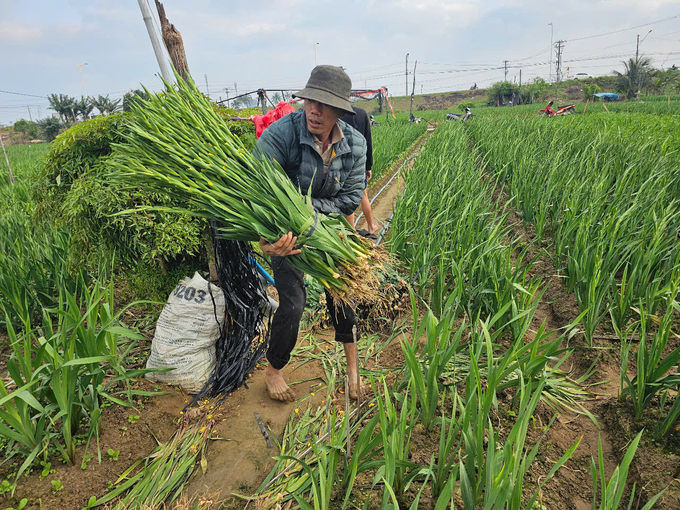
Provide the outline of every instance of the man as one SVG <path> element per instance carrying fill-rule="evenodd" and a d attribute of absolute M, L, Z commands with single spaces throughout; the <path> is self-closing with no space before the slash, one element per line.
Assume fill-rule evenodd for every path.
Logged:
<path fill-rule="evenodd" d="M 318 213 L 349 215 L 360 205 L 365 183 L 366 161 L 366 141 L 362 135 L 339 119 L 346 113 L 354 114 L 349 101 L 352 80 L 340 67 L 322 65 L 314 68 L 305 88 L 293 95 L 305 100 L 304 110 L 289 114 L 267 128 L 257 142 L 256 153 L 265 155 L 278 162 L 295 185 L 300 187 L 302 193 L 311 195 L 314 208 Z M 277 400 L 290 401 L 295 399 L 295 394 L 285 381 L 281 371 L 290 359 L 290 354 L 297 341 L 299 326 L 306 300 L 303 272 L 295 268 L 287 259 L 300 253 L 295 236 L 290 232 L 272 245 L 261 239 L 260 244 L 263 252 L 271 257 L 274 276 L 279 297 L 279 306 L 272 319 L 270 344 L 267 354 L 266 384 L 271 397 Z M 330 295 L 326 293 L 329 313 L 336 332 L 335 339 L 344 344 L 350 388 L 350 396 L 356 397 L 361 388 L 357 388 L 355 331 L 358 339 L 358 322 L 352 309 L 340 302 L 337 307 Z"/>
<path fill-rule="evenodd" d="M 364 136 L 367 144 L 366 163 L 366 176 L 364 188 L 366 188 L 369 180 L 371 179 L 371 170 L 373 162 L 372 150 L 371 123 L 365 110 L 353 107 L 355 115 L 347 113 L 343 116 L 341 120 L 350 125 Z M 368 233 L 375 234 L 381 226 L 373 219 L 371 204 L 366 189 L 364 189 L 361 203 L 361 208 L 366 220 Z M 355 220 L 354 213 L 347 218 L 351 225 L 355 227 Z"/>

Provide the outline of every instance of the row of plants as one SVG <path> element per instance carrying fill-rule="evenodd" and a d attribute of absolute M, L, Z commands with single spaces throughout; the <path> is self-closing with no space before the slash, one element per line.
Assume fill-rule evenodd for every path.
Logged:
<path fill-rule="evenodd" d="M 541 401 L 569 404 L 559 395 L 572 393 L 574 385 L 548 364 L 560 353 L 568 332 L 558 336 L 544 330 L 533 339 L 522 337 L 509 346 L 499 344 L 504 332 L 497 322 L 502 314 L 461 325 L 454 307 L 446 308 L 438 318 L 428 308 L 422 315 L 418 298 L 413 295 L 412 337 L 401 342 L 405 365 L 388 369 L 388 374 L 363 373 L 371 382 L 374 397 L 358 408 L 348 408 L 333 398 L 341 382 L 333 375 L 327 379 L 326 398 L 318 405 L 308 405 L 303 412 L 294 413 L 283 435 L 275 465 L 253 497 L 261 509 L 284 507 L 319 510 L 329 508 L 420 508 L 492 508 L 503 509 L 544 508 L 542 488 L 576 451 L 579 441 L 567 448 L 557 460 L 550 460 L 540 447 L 550 425 L 538 426 L 533 414 Z M 616 510 L 624 499 L 634 501 L 635 488 L 627 499 L 626 484 L 629 467 L 639 441 L 639 434 L 610 478 L 606 479 L 602 451 L 592 457 L 593 508 Z M 442 377 L 454 358 L 460 380 L 455 386 L 442 385 Z M 548 472 L 537 481 L 535 476 L 528 476 L 531 466 L 545 464 Z M 510 410 L 498 408 L 500 394 L 511 395 Z M 541 437 L 528 443 L 529 432 L 537 428 Z M 644 509 L 651 509 L 660 494 L 649 499 Z"/>
<path fill-rule="evenodd" d="M 373 147 L 373 159 L 372 178 L 369 182 L 369 187 L 373 184 L 378 183 L 389 171 L 394 163 L 420 136 L 424 134 L 427 128 L 427 123 L 409 123 L 406 121 L 392 121 L 390 124 L 382 123 L 371 128 L 371 132 Z"/>
<path fill-rule="evenodd" d="M 585 313 L 583 325 L 589 345 L 597 327 L 607 316 L 619 338 L 636 314 L 632 308 L 644 300 L 647 313 L 655 315 L 663 307 L 668 293 L 675 294 L 680 268 L 680 244 L 676 235 L 680 228 L 680 173 L 676 163 L 679 144 L 677 119 L 666 117 L 650 120 L 622 114 L 613 118 L 603 115 L 563 118 L 556 122 L 510 117 L 489 122 L 469 123 L 469 132 L 483 155 L 488 169 L 506 186 L 516 208 L 524 221 L 534 225 L 538 242 L 549 235 L 555 252 L 555 266 L 564 273 L 566 287 L 575 293 L 581 311 Z M 518 133 L 522 133 L 523 143 L 515 143 Z"/>
<path fill-rule="evenodd" d="M 494 196 L 495 183 L 485 178 L 478 170 L 476 153 L 470 146 L 466 132 L 460 123 L 448 123 L 439 127 L 422 151 L 413 166 L 404 173 L 405 191 L 396 204 L 391 225 L 390 249 L 409 266 L 411 279 L 418 289 L 419 295 L 428 302 L 437 315 L 447 306 L 453 306 L 457 313 L 475 318 L 479 312 L 483 317 L 492 316 L 500 310 L 507 310 L 503 324 L 507 324 L 514 338 L 519 338 L 528 326 L 527 317 L 511 321 L 512 313 L 535 309 L 540 299 L 539 282 L 529 276 L 532 261 L 525 260 L 526 252 L 510 236 L 507 215 Z"/>

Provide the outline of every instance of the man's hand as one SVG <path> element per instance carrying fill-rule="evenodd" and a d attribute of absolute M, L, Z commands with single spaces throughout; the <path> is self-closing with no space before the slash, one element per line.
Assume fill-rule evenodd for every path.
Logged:
<path fill-rule="evenodd" d="M 289 233 L 282 236 L 279 240 L 272 244 L 269 243 L 261 237 L 260 242 L 260 246 L 263 253 L 269 256 L 274 256 L 283 257 L 301 253 L 301 249 L 295 249 L 297 237 L 293 236 L 292 232 Z"/>
<path fill-rule="evenodd" d="M 366 172 L 367 178 L 367 180 L 370 180 L 372 177 L 372 172 L 371 170 L 367 170 Z"/>

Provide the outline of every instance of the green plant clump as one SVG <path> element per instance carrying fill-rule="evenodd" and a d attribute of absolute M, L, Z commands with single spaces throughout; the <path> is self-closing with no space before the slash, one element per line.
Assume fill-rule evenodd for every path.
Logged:
<path fill-rule="evenodd" d="M 109 182 L 104 165 L 115 143 L 121 142 L 129 119 L 128 114 L 114 114 L 79 123 L 57 137 L 53 144 L 34 188 L 35 217 L 48 225 L 67 226 L 71 234 L 71 247 L 69 261 L 70 267 L 96 267 L 102 259 L 109 260 L 114 252 L 121 263 L 131 265 L 140 260 L 152 266 L 158 264 L 162 266 L 178 257 L 194 256 L 199 253 L 203 245 L 204 222 L 186 215 L 169 215 L 156 212 L 141 212 L 125 216 L 115 216 L 118 211 L 156 205 L 171 205 L 167 197 L 137 189 L 124 189 L 121 185 Z"/>

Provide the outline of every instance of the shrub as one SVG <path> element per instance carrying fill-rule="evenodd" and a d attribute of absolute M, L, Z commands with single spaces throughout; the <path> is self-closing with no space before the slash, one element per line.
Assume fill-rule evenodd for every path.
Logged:
<path fill-rule="evenodd" d="M 114 215 L 125 210 L 148 206 L 171 205 L 166 197 L 139 189 L 125 190 L 119 185 L 109 182 L 104 164 L 110 153 L 112 143 L 122 142 L 121 133 L 125 128 L 126 114 L 114 114 L 79 123 L 57 137 L 53 144 L 33 191 L 36 204 L 36 219 L 50 225 L 63 225 L 70 230 L 72 243 L 69 262 L 72 267 L 96 267 L 103 257 L 106 261 L 115 253 L 117 260 L 129 266 L 135 265 L 140 260 L 148 264 L 165 266 L 165 262 L 198 254 L 203 244 L 202 233 L 204 226 L 202 221 L 187 216 L 162 213 L 154 211 L 142 211 L 120 216 Z"/>
<path fill-rule="evenodd" d="M 595 83 L 589 84 L 584 82 L 583 86 L 584 100 L 594 100 L 594 94 L 601 93 L 601 88 Z"/>
<path fill-rule="evenodd" d="M 472 101 L 470 101 L 460 102 L 459 107 L 460 111 L 464 112 L 466 108 L 472 108 L 474 104 Z"/>
<path fill-rule="evenodd" d="M 499 106 L 504 103 L 506 98 L 512 98 L 513 92 L 517 92 L 517 87 L 511 83 L 506 81 L 494 83 L 487 91 L 489 101 L 494 101 L 497 106 Z"/>
<path fill-rule="evenodd" d="M 48 117 L 37 122 L 37 124 L 42 138 L 43 138 L 47 141 L 51 141 L 55 139 L 59 133 L 63 126 L 59 119 L 52 117 Z"/>
<path fill-rule="evenodd" d="M 38 135 L 38 126 L 35 122 L 23 119 L 22 119 L 14 123 L 13 127 L 13 131 L 22 133 L 30 139 L 35 139 Z"/>

